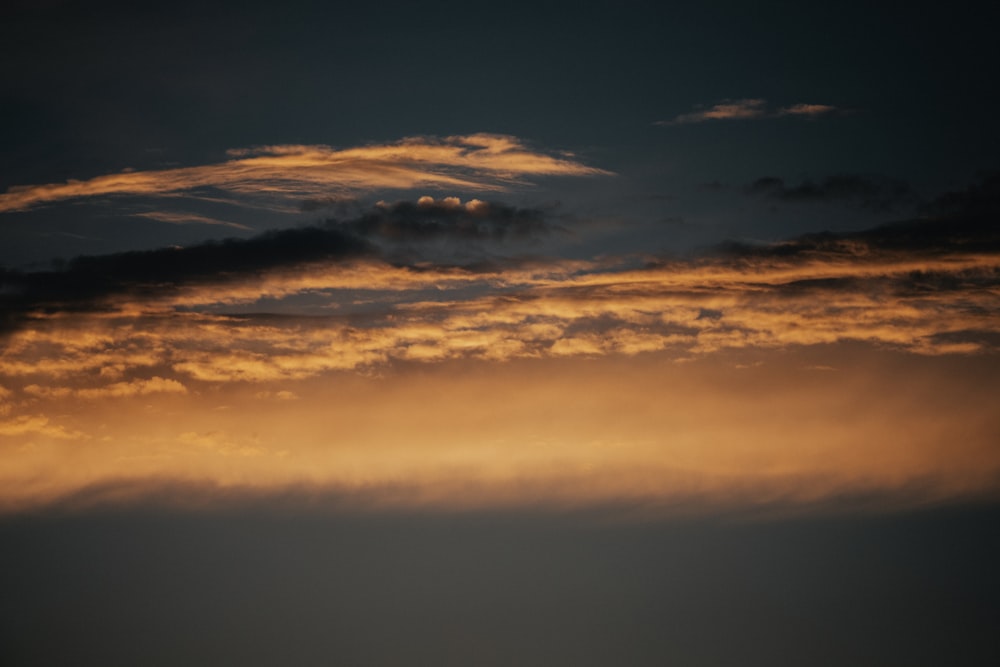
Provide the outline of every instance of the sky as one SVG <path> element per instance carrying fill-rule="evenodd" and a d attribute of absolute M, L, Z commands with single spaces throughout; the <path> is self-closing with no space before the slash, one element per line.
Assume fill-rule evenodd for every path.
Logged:
<path fill-rule="evenodd" d="M 137 3 L 15 0 L 0 27 L 0 598 L 0 661 L 11 665 L 240 664 L 464 665 L 997 664 L 1000 489 L 1000 136 L 995 127 L 996 11 L 965 3 L 531 3 Z"/>

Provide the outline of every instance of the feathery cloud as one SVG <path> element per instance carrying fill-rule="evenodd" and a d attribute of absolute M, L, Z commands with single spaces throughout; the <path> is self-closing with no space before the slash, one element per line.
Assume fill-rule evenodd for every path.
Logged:
<path fill-rule="evenodd" d="M 551 154 L 533 150 L 517 137 L 489 134 L 474 134 L 442 138 L 424 137 L 407 138 L 396 143 L 341 149 L 320 145 L 279 145 L 230 150 L 228 161 L 216 164 L 147 171 L 128 171 L 61 183 L 14 186 L 0 196 L 0 212 L 18 211 L 61 200 L 112 195 L 161 196 L 210 188 L 236 195 L 265 195 L 298 200 L 348 195 L 353 192 L 383 189 L 444 188 L 455 190 L 502 191 L 514 185 L 523 185 L 527 177 L 550 176 L 586 176 L 609 175 L 607 171 L 584 165 L 569 153 Z"/>
<path fill-rule="evenodd" d="M 140 217 L 160 222 L 183 225 L 188 224 L 198 224 L 223 226 L 246 231 L 250 231 L 252 228 L 242 224 L 218 219 L 196 214 L 165 211 L 148 211 L 131 214 L 135 217 Z"/>

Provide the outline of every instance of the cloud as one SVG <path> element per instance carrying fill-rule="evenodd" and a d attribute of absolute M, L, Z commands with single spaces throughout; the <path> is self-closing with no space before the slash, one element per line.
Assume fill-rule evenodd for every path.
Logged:
<path fill-rule="evenodd" d="M 49 418 L 43 415 L 33 414 L 24 414 L 8 419 L 0 419 L 0 435 L 9 438 L 28 435 L 67 440 L 74 440 L 86 437 L 82 432 L 70 430 L 58 424 L 53 424 Z"/>
<path fill-rule="evenodd" d="M 416 202 L 379 203 L 358 218 L 345 220 L 331 219 L 321 225 L 269 231 L 247 239 L 230 239 L 189 246 L 76 258 L 58 270 L 25 273 L 0 269 L 0 303 L 4 304 L 5 326 L 15 327 L 22 317 L 80 310 L 112 310 L 116 301 L 144 299 L 147 307 L 157 304 L 250 301 L 266 296 L 279 297 L 311 289 L 386 285 L 384 280 L 427 285 L 476 279 L 476 272 L 491 271 L 488 267 L 449 268 L 407 267 L 396 269 L 383 263 L 379 246 L 437 240 L 488 242 L 537 238 L 555 229 L 544 210 L 521 208 L 475 199 L 463 203 L 457 196 L 436 199 L 425 195 Z M 355 265 L 348 271 L 337 270 L 335 266 L 353 261 Z M 368 269 L 358 266 L 357 262 L 367 262 Z M 369 275 L 373 266 L 378 276 Z"/>
<path fill-rule="evenodd" d="M 154 376 L 148 379 L 139 379 L 127 382 L 121 382 L 99 387 L 75 389 L 67 387 L 49 387 L 32 384 L 24 387 L 23 391 L 27 394 L 38 397 L 53 398 L 63 398 L 73 396 L 85 399 L 125 398 L 148 395 L 158 393 L 169 393 L 182 394 L 187 393 L 187 387 L 175 380 Z"/>
<path fill-rule="evenodd" d="M 657 124 L 672 125 L 703 122 L 710 120 L 724 120 L 758 118 L 764 116 L 766 112 L 766 101 L 762 99 L 743 99 L 732 101 L 723 101 L 705 110 L 682 114 L 669 121 L 661 121 Z"/>
<path fill-rule="evenodd" d="M 299 397 L 293 392 L 286 390 L 280 390 L 276 391 L 259 391 L 254 394 L 255 398 L 264 399 L 272 399 L 285 401 L 290 400 L 299 400 Z"/>
<path fill-rule="evenodd" d="M 694 504 L 707 507 L 804 506 L 857 494 L 896 504 L 961 499 L 996 492 L 1000 455 L 993 446 L 1000 424 L 991 403 L 996 357 L 956 363 L 841 345 L 813 355 L 801 350 L 767 357 L 762 365 L 751 356 L 670 365 L 661 357 L 604 357 L 585 362 L 553 358 L 510 364 L 441 364 L 362 378 L 345 374 L 299 385 L 304 390 L 298 402 L 257 398 L 260 388 L 229 384 L 198 394 L 146 398 L 141 406 L 91 402 L 72 424 L 96 435 L 77 440 L 23 433 L 0 451 L 0 511 L 37 507 L 102 484 L 128 484 L 139 498 L 162 482 L 201 485 L 238 496 L 278 494 L 312 504 L 339 495 L 371 507 L 501 507 L 564 508 L 597 503 L 624 503 L 656 511 Z M 839 364 L 836 374 L 802 370 L 818 360 Z M 190 494 L 168 494 L 164 501 L 186 503 Z M 63 399 L 38 407 L 74 406 Z M 732 361 L 748 362 L 736 371 Z"/>
<path fill-rule="evenodd" d="M 597 502 L 807 505 L 855 493 L 929 501 L 996 493 L 1000 462 L 994 445 L 1000 426 L 991 403 L 1000 347 L 1000 239 L 990 187 L 984 183 L 944 197 L 940 214 L 855 232 L 811 234 L 772 244 L 726 244 L 689 257 L 605 258 L 590 261 L 503 259 L 468 267 L 423 260 L 394 264 L 371 246 L 399 239 L 490 237 L 512 210 L 449 199 L 384 205 L 363 216 L 316 227 L 303 236 L 275 236 L 271 255 L 262 236 L 239 243 L 199 245 L 185 261 L 139 270 L 140 259 L 90 258 L 103 290 L 66 288 L 4 334 L 0 361 L 0 508 L 35 507 L 103 484 L 152 489 L 157 480 L 243 493 L 330 493 L 381 506 L 567 506 Z M 340 238 L 317 256 L 299 251 L 336 225 Z M 47 274 L 18 274 L 23 283 L 58 284 Z"/>
<path fill-rule="evenodd" d="M 903 182 L 885 178 L 869 177 L 853 174 L 840 174 L 828 177 L 821 184 L 807 180 L 796 186 L 787 186 L 783 179 L 775 177 L 762 177 L 743 188 L 747 194 L 766 197 L 787 202 L 821 202 L 843 200 L 855 202 L 861 207 L 883 212 L 903 203 L 913 203 L 915 196 L 909 185 Z"/>
<path fill-rule="evenodd" d="M 376 257 L 281 267 L 224 276 L 221 282 L 156 288 L 167 293 L 120 291 L 98 309 L 70 311 L 24 321 L 21 331 L 9 334 L 0 361 L 0 374 L 41 385 L 107 368 L 123 373 L 205 383 L 301 381 L 330 372 L 362 371 L 409 362 L 434 363 L 474 359 L 486 361 L 667 353 L 674 358 L 709 356 L 729 350 L 764 350 L 858 342 L 925 355 L 982 353 L 996 350 L 1000 331 L 1000 238 L 989 218 L 955 217 L 910 221 L 847 234 L 813 234 L 769 245 L 728 244 L 694 259 L 659 259 L 646 265 L 551 261 L 543 265 L 501 263 L 479 270 L 427 264 L 397 267 Z M 199 308 L 307 294 L 334 308 L 307 316 L 209 313 Z M 103 376 L 88 379 L 77 394 L 109 392 Z M 277 254 L 295 262 L 295 253 Z"/>
<path fill-rule="evenodd" d="M 389 263 L 363 239 L 495 238 L 511 219 L 533 231 L 545 220 L 539 213 L 478 202 L 426 199 L 416 204 L 382 205 L 361 218 L 320 227 L 271 232 L 252 239 L 75 261 L 62 272 L 8 275 L 6 312 L 18 312 L 0 353 L 0 376 L 40 386 L 68 387 L 62 379 L 78 377 L 77 396 L 132 390 L 133 384 L 106 385 L 125 376 L 209 383 L 298 381 L 330 372 L 367 370 L 398 363 L 475 359 L 491 361 L 667 352 L 676 358 L 711 355 L 727 350 L 763 350 L 858 341 L 922 355 L 995 351 L 1000 333 L 1000 236 L 992 216 L 974 205 L 969 213 L 906 221 L 856 232 L 811 234 L 766 246 L 730 243 L 693 258 L 652 258 L 641 267 L 632 259 L 589 261 L 499 261 L 461 266 L 424 261 Z M 283 315 L 225 309 L 274 299 Z M 308 297 L 309 306 L 295 304 L 298 297 Z"/>
<path fill-rule="evenodd" d="M 180 433 L 176 439 L 179 445 L 192 446 L 220 455 L 225 456 L 258 457 L 271 454 L 272 453 L 259 446 L 259 439 L 253 438 L 246 438 L 241 441 L 229 434 L 216 431 L 202 432 L 189 432 Z"/>
<path fill-rule="evenodd" d="M 337 215 L 342 216 L 346 216 L 352 213 L 356 213 L 361 205 L 360 200 L 353 196 L 347 195 L 314 197 L 305 199 L 300 203 L 300 210 L 303 212 L 310 212 L 322 210 L 332 210 Z"/>
<path fill-rule="evenodd" d="M 959 217 L 983 219 L 987 224 L 990 218 L 995 220 L 1000 208 L 1000 171 L 989 171 L 981 174 L 979 179 L 962 190 L 944 193 L 925 205 L 924 210 L 929 216 L 942 217 Z"/>
<path fill-rule="evenodd" d="M 781 116 L 785 115 L 808 116 L 814 116 L 831 113 L 837 110 L 835 106 L 819 104 L 807 104 L 799 103 L 791 106 L 782 108 L 777 111 L 776 115 Z"/>
<path fill-rule="evenodd" d="M 702 109 L 679 115 L 670 120 L 659 121 L 655 124 L 666 126 L 699 123 L 720 120 L 739 120 L 773 118 L 788 116 L 811 117 L 832 113 L 838 110 L 835 106 L 820 104 L 799 103 L 775 109 L 768 107 L 766 100 L 759 98 L 748 98 L 735 100 L 724 100 L 706 109 Z"/>
<path fill-rule="evenodd" d="M 553 229 L 541 209 L 514 208 L 503 204 L 473 199 L 463 203 L 456 196 L 436 200 L 429 196 L 423 196 L 416 202 L 379 203 L 373 210 L 355 220 L 340 223 L 331 221 L 337 228 L 349 230 L 362 237 L 394 241 L 419 241 L 445 238 L 470 241 L 523 239 L 545 235 Z"/>
<path fill-rule="evenodd" d="M 170 224 L 198 224 L 224 226 L 247 231 L 253 229 L 245 225 L 191 213 L 183 213 L 164 211 L 151 211 L 131 214 L 135 217 L 140 217 Z"/>
<path fill-rule="evenodd" d="M 348 196 L 354 192 L 387 189 L 442 188 L 453 190 L 501 191 L 525 183 L 524 178 L 543 176 L 586 176 L 609 175 L 607 171 L 582 164 L 570 153 L 550 154 L 533 150 L 517 137 L 488 134 L 477 134 L 442 138 L 414 137 L 396 143 L 341 149 L 320 145 L 278 145 L 229 150 L 229 159 L 223 163 L 150 171 L 128 171 L 61 183 L 15 186 L 0 196 L 0 212 L 19 211 L 62 200 L 113 195 L 152 196 L 171 195 L 209 188 L 237 195 L 263 195 L 297 200 Z"/>
<path fill-rule="evenodd" d="M 18 318 L 38 310 L 70 311 L 105 307 L 104 300 L 114 295 L 131 294 L 135 297 L 147 296 L 151 298 L 168 294 L 184 285 L 201 282 L 228 282 L 276 268 L 319 261 L 337 261 L 374 254 L 373 248 L 359 237 L 328 227 L 306 227 L 267 232 L 249 239 L 231 239 L 186 247 L 177 247 L 100 256 L 79 257 L 71 261 L 62 270 L 28 273 L 0 269 L 0 301 L 5 307 L 6 326 L 15 326 Z"/>

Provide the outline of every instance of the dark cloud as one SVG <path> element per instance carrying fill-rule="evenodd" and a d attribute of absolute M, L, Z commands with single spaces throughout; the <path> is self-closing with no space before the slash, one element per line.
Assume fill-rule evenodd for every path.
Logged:
<path fill-rule="evenodd" d="M 921 256 L 945 255 L 957 252 L 1000 252 L 1000 231 L 995 223 L 983 218 L 944 218 L 925 220 L 921 219 L 892 223 L 861 231 L 844 233 L 822 232 L 809 234 L 773 244 L 759 245 L 733 241 L 715 245 L 709 254 L 733 258 L 769 257 L 790 259 L 822 256 L 864 259 L 882 253 L 911 253 Z"/>
<path fill-rule="evenodd" d="M 1000 171 L 990 171 L 982 174 L 979 181 L 970 185 L 963 190 L 944 193 L 927 204 L 924 209 L 929 215 L 944 216 L 985 217 L 991 217 L 995 220 L 1000 211 Z"/>
<path fill-rule="evenodd" d="M 76 258 L 47 271 L 24 272 L 0 268 L 0 303 L 3 307 L 0 328 L 9 328 L 31 311 L 93 310 L 104 297 L 121 294 L 137 297 L 162 295 L 187 284 L 236 282 L 266 271 L 315 262 L 332 262 L 361 257 L 385 257 L 377 242 L 385 244 L 446 239 L 469 241 L 496 241 L 531 238 L 553 229 L 540 209 L 522 209 L 475 199 L 462 205 L 455 197 L 436 201 L 426 196 L 416 203 L 379 204 L 360 217 L 344 221 L 331 219 L 313 226 L 270 231 L 248 239 L 228 239 L 189 246 Z M 483 258 L 469 258 L 474 261 L 465 268 L 475 272 L 483 270 Z"/>
<path fill-rule="evenodd" d="M 783 179 L 775 177 L 762 177 L 743 188 L 748 195 L 761 196 L 785 202 L 812 202 L 847 201 L 868 209 L 879 211 L 889 210 L 901 204 L 912 202 L 916 198 L 909 185 L 903 182 L 891 179 L 868 177 L 852 174 L 839 174 L 827 178 L 819 183 L 808 180 L 794 186 L 787 185 Z"/>
<path fill-rule="evenodd" d="M 180 285 L 204 282 L 223 282 L 287 265 L 335 260 L 372 255 L 375 251 L 366 240 L 333 228 L 306 227 L 268 232 L 249 239 L 228 239 L 187 247 L 174 247 L 97 256 L 79 257 L 54 270 L 31 273 L 0 269 L 0 299 L 4 314 L 0 326 L 8 327 L 30 310 L 70 310 L 95 308 L 99 299 L 115 294 L 160 294 Z"/>
<path fill-rule="evenodd" d="M 300 210 L 303 212 L 313 212 L 323 210 L 332 210 L 334 215 L 342 217 L 357 213 L 361 208 L 361 203 L 357 198 L 349 196 L 328 196 L 322 197 L 307 198 L 300 203 Z"/>
<path fill-rule="evenodd" d="M 427 197 L 415 203 L 380 204 L 356 219 L 326 221 L 315 226 L 268 232 L 249 239 L 232 239 L 185 247 L 77 258 L 54 270 L 34 272 L 0 270 L 0 305 L 3 313 L 2 328 L 16 328 L 34 313 L 104 310 L 110 297 L 125 296 L 132 302 L 173 296 L 185 287 L 248 285 L 265 273 L 309 264 L 368 258 L 387 266 L 406 267 L 413 276 L 423 271 L 499 273 L 518 267 L 520 260 L 478 254 L 476 243 L 536 237 L 554 228 L 543 211 L 474 200 L 463 204 L 453 197 L 438 201 Z M 820 232 L 764 246 L 733 242 L 717 246 L 695 260 L 664 260 L 650 265 L 697 273 L 706 262 L 719 270 L 755 273 L 779 266 L 788 274 L 782 281 L 782 289 L 796 291 L 864 290 L 874 274 L 884 275 L 879 284 L 899 294 L 971 289 L 988 290 L 1000 284 L 1000 269 L 988 258 L 1000 254 L 1000 228 L 996 222 L 1000 204 L 994 176 L 961 191 L 938 198 L 940 214 L 849 233 Z M 464 250 L 454 262 L 434 258 L 433 248 L 421 241 L 461 240 Z M 808 268 L 813 264 L 828 265 L 832 270 L 816 272 Z M 714 314 L 711 306 L 700 314 L 710 320 Z M 882 273 L 879 267 L 883 265 L 897 267 Z M 843 268 L 850 266 L 871 268 L 863 271 Z M 416 247 L 400 255 L 408 243 Z"/>
<path fill-rule="evenodd" d="M 988 174 L 982 180 L 961 191 L 945 193 L 923 208 L 929 213 L 924 217 L 894 222 L 859 231 L 841 233 L 827 232 L 811 233 L 775 244 L 759 245 L 731 242 L 716 246 L 712 252 L 731 257 L 767 256 L 788 258 L 811 255 L 868 256 L 879 253 L 913 253 L 930 256 L 961 252 L 1000 253 L 1000 174 Z M 784 187 L 780 179 L 766 178 L 757 181 L 751 186 L 756 193 L 777 193 L 768 196 L 782 196 L 801 187 L 790 190 Z M 847 180 L 839 191 L 848 192 Z"/>
<path fill-rule="evenodd" d="M 406 242 L 451 239 L 467 241 L 493 241 L 530 239 L 545 235 L 554 229 L 547 220 L 544 212 L 539 209 L 517 208 L 498 203 L 472 200 L 463 204 L 456 198 L 435 199 L 424 197 L 417 202 L 400 202 L 392 204 L 381 204 L 357 219 L 341 222 L 333 219 L 327 223 L 334 228 L 346 229 L 359 236 L 391 242 Z"/>

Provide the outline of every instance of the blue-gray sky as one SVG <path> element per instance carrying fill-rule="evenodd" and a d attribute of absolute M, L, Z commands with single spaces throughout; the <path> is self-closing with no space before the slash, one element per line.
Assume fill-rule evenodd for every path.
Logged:
<path fill-rule="evenodd" d="M 913 202 L 968 185 L 981 170 L 995 169 L 1000 144 L 993 126 L 991 73 L 999 54 L 990 33 L 995 12 L 970 5 L 842 3 L 825 7 L 784 3 L 597 3 L 584 8 L 565 3 L 473 8 L 464 3 L 374 3 L 348 7 L 329 3 L 121 4 L 56 2 L 15 4 L 4 24 L 2 165 L 0 189 L 85 179 L 109 173 L 218 162 L 229 149 L 266 145 L 321 144 L 344 148 L 411 137 L 490 133 L 516 136 L 542 150 L 568 150 L 618 177 L 593 182 L 530 187 L 508 196 L 525 203 L 559 200 L 568 212 L 641 224 L 682 219 L 688 226 L 644 227 L 628 235 L 643 245 L 668 248 L 733 236 L 775 238 L 836 226 L 865 226 L 884 220 L 858 207 L 785 206 L 776 212 L 734 193 L 761 177 L 780 177 L 792 184 L 844 174 L 897 180 L 913 188 L 912 197 L 880 217 L 911 215 Z M 134 203 L 126 200 L 3 215 L 4 264 L 153 246 L 218 236 L 220 230 L 196 225 L 196 229 L 126 217 Z M 755 117 L 666 125 L 661 123 L 740 100 L 764 100 Z M 257 229 L 292 222 L 226 210 Z M 825 114 L 780 114 L 798 104 L 833 107 Z M 205 203 L 171 202 L 173 209 L 203 212 Z M 714 182 L 734 191 L 697 187 Z"/>

